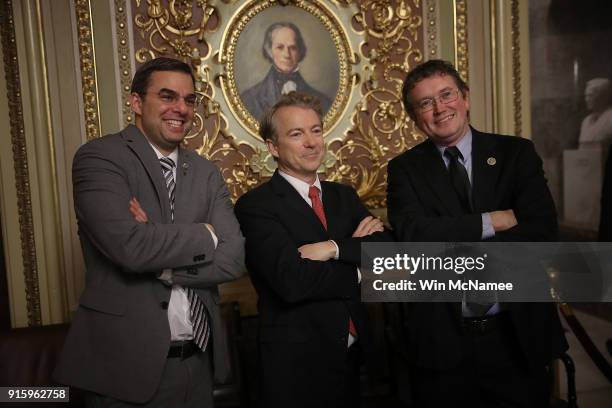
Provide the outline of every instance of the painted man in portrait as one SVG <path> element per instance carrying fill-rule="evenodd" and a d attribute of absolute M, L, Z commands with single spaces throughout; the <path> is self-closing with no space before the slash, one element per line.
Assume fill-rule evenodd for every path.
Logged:
<path fill-rule="evenodd" d="M 281 95 L 287 94 L 292 91 L 308 94 L 316 98 L 320 101 L 323 114 L 327 113 L 333 101 L 326 95 L 311 87 L 303 78 L 299 71 L 299 64 L 305 58 L 307 49 L 301 33 L 297 26 L 288 22 L 278 22 L 273 24 L 266 30 L 262 49 L 263 57 L 271 63 L 268 73 L 263 80 L 240 94 L 241 98 L 247 109 L 256 119 L 260 119 L 269 108 L 274 105 Z"/>

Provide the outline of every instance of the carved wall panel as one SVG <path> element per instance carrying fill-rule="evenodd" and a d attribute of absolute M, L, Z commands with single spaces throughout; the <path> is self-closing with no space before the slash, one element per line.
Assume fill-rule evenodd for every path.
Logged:
<path fill-rule="evenodd" d="M 243 32 L 273 18 L 272 12 L 295 15 L 300 19 L 316 21 L 327 32 L 338 59 L 338 89 L 325 119 L 328 154 L 321 171 L 326 179 L 353 185 L 370 208 L 385 208 L 386 166 L 388 160 L 422 140 L 411 122 L 407 120 L 401 101 L 401 81 L 408 70 L 423 60 L 423 25 L 421 1 L 341 0 L 322 1 L 288 0 L 233 1 L 211 2 L 203 0 L 131 0 L 132 55 L 137 66 L 154 57 L 169 56 L 181 59 L 191 64 L 197 74 L 199 91 L 203 102 L 196 116 L 194 128 L 185 141 L 187 147 L 218 163 L 235 199 L 270 175 L 274 168 L 273 161 L 257 135 L 257 122 L 242 102 L 236 72 Z M 122 18 L 126 8 L 122 1 L 115 0 L 117 21 Z M 123 104 L 127 107 L 128 87 L 123 87 Z M 124 109 L 124 120 L 128 123 L 130 112 Z M 265 12 L 272 14 L 266 21 Z"/>
<path fill-rule="evenodd" d="M 25 295 L 27 307 L 27 322 L 29 326 L 37 326 L 41 324 L 40 298 L 38 276 L 38 267 L 33 223 L 31 191 L 29 180 L 29 169 L 24 126 L 23 109 L 21 94 L 19 64 L 13 15 L 13 8 L 10 0 L 4 0 L 0 6 L 0 35 L 3 54 L 4 71 L 7 87 L 6 91 L 8 100 L 11 135 L 10 135 L 13 154 L 13 160 L 15 172 L 15 184 L 17 193 L 18 213 L 23 271 L 23 278 L 25 285 Z"/>

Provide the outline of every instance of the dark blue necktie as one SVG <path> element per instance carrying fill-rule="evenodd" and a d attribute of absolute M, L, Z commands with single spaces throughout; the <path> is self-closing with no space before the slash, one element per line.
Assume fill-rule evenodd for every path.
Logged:
<path fill-rule="evenodd" d="M 473 212 L 473 207 L 471 189 L 471 184 L 466 169 L 459 159 L 463 159 L 462 154 L 456 146 L 452 146 L 445 149 L 444 154 L 449 160 L 449 164 L 448 169 L 451 182 L 458 197 L 463 209 L 466 214 L 469 214 Z"/>

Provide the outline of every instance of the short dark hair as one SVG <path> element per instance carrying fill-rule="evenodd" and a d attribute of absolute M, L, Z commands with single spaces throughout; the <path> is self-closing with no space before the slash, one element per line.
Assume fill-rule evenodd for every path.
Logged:
<path fill-rule="evenodd" d="M 182 61 L 176 59 L 165 57 L 159 57 L 146 62 L 140 66 L 133 77 L 130 93 L 136 93 L 144 98 L 148 88 L 150 76 L 157 71 L 163 71 L 182 72 L 191 76 L 195 89 L 195 78 L 190 66 Z"/>
<path fill-rule="evenodd" d="M 274 116 L 279 109 L 285 107 L 295 106 L 307 109 L 312 109 L 318 116 L 322 122 L 323 115 L 320 102 L 316 97 L 306 94 L 293 91 L 285 95 L 281 95 L 279 99 L 270 109 L 266 111 L 261 120 L 260 125 L 259 133 L 264 141 L 270 140 L 276 142 L 278 137 L 274 121 Z"/>
<path fill-rule="evenodd" d="M 402 89 L 402 97 L 406 111 L 411 118 L 415 118 L 415 109 L 413 103 L 410 99 L 410 93 L 417 83 L 424 79 L 437 75 L 449 75 L 453 78 L 456 85 L 464 97 L 469 90 L 467 83 L 463 80 L 458 72 L 450 62 L 437 59 L 432 59 L 417 66 L 407 73 Z"/>
<path fill-rule="evenodd" d="M 281 28 L 288 28 L 292 29 L 296 36 L 296 41 L 300 57 L 298 62 L 301 62 L 306 57 L 307 48 L 303 39 L 301 32 L 295 24 L 288 22 L 278 22 L 269 26 L 265 33 L 264 38 L 264 42 L 262 48 L 262 53 L 264 57 L 268 61 L 273 64 L 273 60 L 270 56 L 271 49 L 272 45 L 272 35 L 275 30 Z"/>

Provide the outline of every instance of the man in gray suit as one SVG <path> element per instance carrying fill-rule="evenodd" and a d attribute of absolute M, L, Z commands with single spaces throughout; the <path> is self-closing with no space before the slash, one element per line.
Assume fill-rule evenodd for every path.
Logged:
<path fill-rule="evenodd" d="M 222 381 L 228 372 L 225 341 L 218 306 L 217 284 L 235 279 L 244 273 L 244 241 L 233 212 L 229 194 L 219 170 L 210 162 L 179 146 L 190 128 L 197 100 L 194 91 L 194 78 L 189 66 L 182 62 L 167 58 L 158 58 L 141 65 L 132 82 L 131 106 L 136 118 L 135 123 L 120 132 L 91 141 L 80 148 L 73 162 L 74 199 L 80 238 L 86 266 L 86 286 L 82 295 L 55 374 L 57 381 L 86 390 L 88 406 L 113 406 L 206 407 L 212 406 L 212 364 L 216 379 Z"/>

